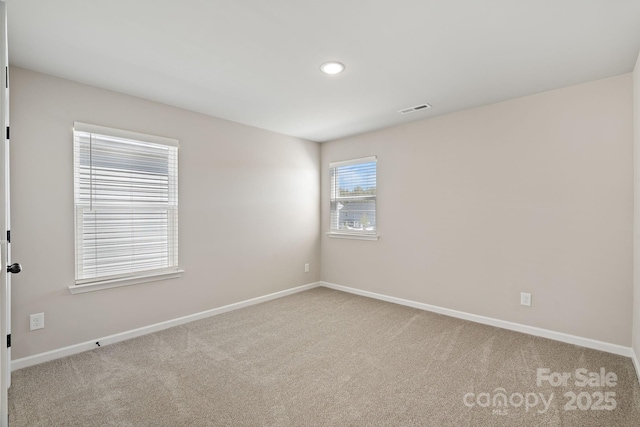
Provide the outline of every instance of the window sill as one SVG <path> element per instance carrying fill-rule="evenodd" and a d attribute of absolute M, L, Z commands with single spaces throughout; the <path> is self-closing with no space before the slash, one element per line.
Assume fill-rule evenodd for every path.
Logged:
<path fill-rule="evenodd" d="M 327 232 L 326 235 L 332 238 L 346 239 L 365 240 L 374 241 L 378 241 L 380 236 L 377 234 L 362 234 L 354 233 L 332 232 Z"/>
<path fill-rule="evenodd" d="M 179 278 L 185 270 L 179 269 L 173 271 L 143 275 L 137 275 L 133 277 L 118 278 L 77 285 L 73 285 L 68 287 L 71 294 L 77 294 L 102 290 L 118 287 L 126 286 L 162 280 Z"/>

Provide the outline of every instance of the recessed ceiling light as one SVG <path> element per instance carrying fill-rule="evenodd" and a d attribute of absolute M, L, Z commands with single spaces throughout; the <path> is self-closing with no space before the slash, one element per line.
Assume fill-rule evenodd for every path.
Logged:
<path fill-rule="evenodd" d="M 328 74 L 332 75 L 337 74 L 341 72 L 345 69 L 345 67 L 342 63 L 338 62 L 332 62 L 327 62 L 321 65 L 320 69 L 325 73 Z"/>

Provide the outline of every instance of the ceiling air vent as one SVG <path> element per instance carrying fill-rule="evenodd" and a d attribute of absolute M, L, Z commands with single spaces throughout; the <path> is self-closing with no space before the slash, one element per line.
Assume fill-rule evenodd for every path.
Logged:
<path fill-rule="evenodd" d="M 401 114 L 407 114 L 422 110 L 425 110 L 431 108 L 431 105 L 427 104 L 423 104 L 403 109 L 398 111 Z"/>

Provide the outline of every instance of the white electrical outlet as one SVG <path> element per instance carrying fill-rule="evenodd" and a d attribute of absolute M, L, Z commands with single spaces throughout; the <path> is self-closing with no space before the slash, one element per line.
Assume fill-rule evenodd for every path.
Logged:
<path fill-rule="evenodd" d="M 305 269 L 304 268 L 305 273 L 307 273 L 311 270 L 310 269 L 309 263 L 306 263 L 304 267 Z"/>
<path fill-rule="evenodd" d="M 31 314 L 30 317 L 30 329 L 31 331 L 44 328 L 44 313 L 38 313 L 36 314 Z"/>
<path fill-rule="evenodd" d="M 532 303 L 531 300 L 531 294 L 529 293 L 521 292 L 521 305 L 530 307 Z"/>

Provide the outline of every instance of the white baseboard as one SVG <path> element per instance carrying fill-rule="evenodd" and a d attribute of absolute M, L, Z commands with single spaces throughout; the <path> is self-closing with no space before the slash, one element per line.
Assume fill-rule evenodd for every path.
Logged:
<path fill-rule="evenodd" d="M 632 358 L 638 377 L 640 382 L 640 364 L 636 355 L 632 348 L 544 329 L 487 317 L 408 300 L 326 282 L 316 282 L 278 292 L 174 319 L 108 336 L 14 360 L 10 364 L 13 371 L 82 352 L 96 348 L 97 341 L 103 346 L 119 342 L 176 326 L 246 307 L 275 299 L 321 286 L 336 290 L 372 298 L 479 323 L 519 332 L 620 355 Z"/>
<path fill-rule="evenodd" d="M 104 337 L 93 339 L 89 341 L 45 352 L 11 361 L 11 370 L 13 371 L 42 363 L 64 357 L 79 353 L 96 348 L 96 342 L 100 342 L 101 346 L 108 345 L 169 328 L 242 308 L 279 298 L 321 286 L 319 282 L 308 284 L 243 301 L 174 319 Z"/>
<path fill-rule="evenodd" d="M 632 357 L 633 352 L 631 348 L 619 345 L 558 332 L 497 319 L 468 313 L 413 301 L 370 292 L 326 282 L 320 282 L 320 286 L 398 304 L 445 315 L 474 322 L 488 325 L 550 339 L 584 347 L 611 353 L 628 357 Z M 636 364 L 636 372 L 640 372 L 637 360 L 634 359 Z"/>
<path fill-rule="evenodd" d="M 636 376 L 638 380 L 639 384 L 640 382 L 640 362 L 634 348 L 632 346 L 631 351 L 631 357 L 635 368 Z"/>

